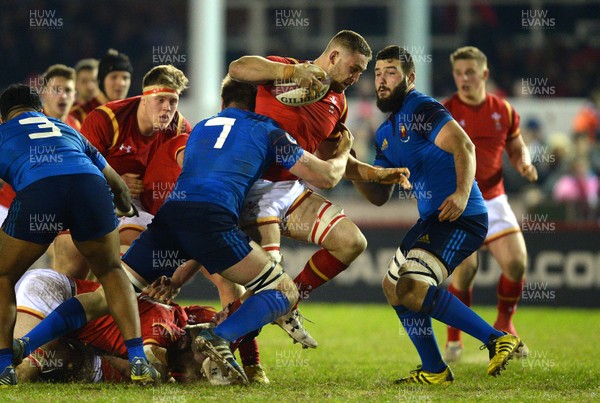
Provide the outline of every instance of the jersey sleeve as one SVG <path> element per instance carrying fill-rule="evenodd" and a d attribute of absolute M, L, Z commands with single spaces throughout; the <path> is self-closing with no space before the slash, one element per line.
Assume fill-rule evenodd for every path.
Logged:
<path fill-rule="evenodd" d="M 422 136 L 433 142 L 441 129 L 446 123 L 453 119 L 451 114 L 439 102 L 424 102 L 416 107 L 414 113 L 415 117 L 413 121 L 423 123 L 415 125 L 417 133 Z"/>
<path fill-rule="evenodd" d="M 302 157 L 304 151 L 297 143 L 295 139 L 282 129 L 275 129 L 268 134 L 271 143 L 270 152 L 271 156 L 277 164 L 282 166 L 287 169 L 289 169 L 295 165 L 298 160 Z"/>
<path fill-rule="evenodd" d="M 381 146 L 376 141 L 375 146 L 376 151 L 375 156 L 375 158 L 373 164 L 373 166 L 377 166 L 385 168 L 394 168 L 394 165 L 386 158 L 381 149 Z"/>
<path fill-rule="evenodd" d="M 511 104 L 505 101 L 507 106 L 508 111 L 509 125 L 509 129 L 507 133 L 507 142 L 517 137 L 521 134 L 520 129 L 520 116 L 516 111 Z"/>
<path fill-rule="evenodd" d="M 94 109 L 87 117 L 82 125 L 81 132 L 98 151 L 103 155 L 107 155 L 108 152 L 112 144 L 114 131 L 111 122 L 104 112 L 99 109 Z"/>

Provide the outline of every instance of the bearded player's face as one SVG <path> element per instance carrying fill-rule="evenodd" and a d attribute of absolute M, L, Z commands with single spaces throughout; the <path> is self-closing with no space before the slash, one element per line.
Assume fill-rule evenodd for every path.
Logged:
<path fill-rule="evenodd" d="M 377 99 L 377 106 L 383 112 L 392 112 L 398 110 L 402 104 L 407 93 L 409 84 L 408 77 L 404 75 L 401 66 L 400 60 L 396 59 L 388 59 L 386 60 L 377 60 L 375 68 L 375 83 Z"/>
<path fill-rule="evenodd" d="M 157 95 L 144 96 L 144 104 L 146 115 L 152 122 L 154 130 L 164 130 L 171 122 L 177 110 L 179 96 L 175 94 L 157 94 Z"/>

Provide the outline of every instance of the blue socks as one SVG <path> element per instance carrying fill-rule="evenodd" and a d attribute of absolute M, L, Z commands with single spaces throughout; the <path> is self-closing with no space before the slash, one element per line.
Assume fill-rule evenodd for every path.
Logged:
<path fill-rule="evenodd" d="M 142 358 L 146 359 L 145 353 L 143 349 L 143 341 L 141 337 L 130 339 L 123 341 L 128 351 L 129 362 L 132 363 L 134 358 Z"/>
<path fill-rule="evenodd" d="M 12 347 L 10 348 L 0 349 L 0 371 L 2 371 L 7 367 L 11 365 L 12 365 L 13 357 L 13 351 Z"/>
<path fill-rule="evenodd" d="M 85 311 L 83 307 L 77 298 L 71 298 L 61 304 L 34 328 L 21 339 L 25 342 L 25 347 L 24 358 L 41 346 L 59 337 L 74 331 L 84 326 L 87 322 Z"/>
<path fill-rule="evenodd" d="M 504 333 L 495 329 L 486 322 L 478 315 L 447 290 L 433 286 L 430 286 L 421 308 L 420 312 L 431 317 L 465 332 L 479 340 L 484 344 L 489 343 L 490 339 L 502 336 Z"/>
<path fill-rule="evenodd" d="M 399 306 L 393 306 L 407 334 L 416 348 L 422 363 L 422 369 L 429 372 L 438 373 L 444 371 L 447 366 L 443 360 L 434 334 L 430 317 L 420 312 L 416 313 L 409 310 L 400 304 Z"/>
<path fill-rule="evenodd" d="M 282 315 L 288 310 L 289 302 L 285 294 L 278 290 L 266 290 L 253 295 L 247 300 L 229 317 L 214 329 L 214 333 L 223 338 L 231 342 L 255 330 L 259 329 L 263 326 L 272 322 Z"/>

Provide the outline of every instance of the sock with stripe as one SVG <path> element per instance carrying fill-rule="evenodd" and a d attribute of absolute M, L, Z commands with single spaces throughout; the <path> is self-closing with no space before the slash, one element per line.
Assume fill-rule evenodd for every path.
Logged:
<path fill-rule="evenodd" d="M 502 336 L 504 333 L 495 329 L 472 310 L 464 304 L 456 297 L 446 290 L 435 286 L 430 286 L 423 303 L 420 312 L 446 324 L 457 328 L 469 334 L 479 340 L 484 344 L 488 343 L 490 339 Z"/>
<path fill-rule="evenodd" d="M 448 286 L 448 291 L 455 296 L 469 308 L 472 304 L 472 289 L 462 291 L 454 287 L 452 283 Z M 461 346 L 462 344 L 461 331 L 455 327 L 449 326 L 447 328 L 447 342 L 461 342 Z"/>
<path fill-rule="evenodd" d="M 413 312 L 401 305 L 393 306 L 404 328 L 406 333 L 411 340 L 417 351 L 421 359 L 423 370 L 434 373 L 440 373 L 444 371 L 447 366 L 444 362 L 434 334 L 430 317 L 420 312 Z"/>
<path fill-rule="evenodd" d="M 508 331 L 509 330 L 514 330 L 512 323 L 512 318 L 516 311 L 518 302 L 520 298 L 523 289 L 524 279 L 516 282 L 511 280 L 503 274 L 502 274 L 499 280 L 497 289 L 498 301 L 497 310 L 498 308 L 498 317 L 495 325 L 500 329 Z"/>
<path fill-rule="evenodd" d="M 298 288 L 301 299 L 307 299 L 308 294 L 334 277 L 346 269 L 349 266 L 342 262 L 329 253 L 326 249 L 319 249 L 309 260 L 301 272 L 297 276 L 294 281 Z"/>
<path fill-rule="evenodd" d="M 249 298 L 232 314 L 214 329 L 215 334 L 231 342 L 263 326 L 272 322 L 279 317 L 287 312 L 289 305 L 289 301 L 283 292 L 277 290 L 266 290 L 255 294 Z"/>
<path fill-rule="evenodd" d="M 78 299 L 73 297 L 62 303 L 35 327 L 22 338 L 25 344 L 24 358 L 36 349 L 49 342 L 76 330 L 84 326 L 87 322 L 85 311 L 82 305 Z"/>

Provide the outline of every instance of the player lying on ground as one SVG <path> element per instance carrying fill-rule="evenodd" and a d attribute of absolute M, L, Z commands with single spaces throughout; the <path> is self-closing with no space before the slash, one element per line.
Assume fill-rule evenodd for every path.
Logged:
<path fill-rule="evenodd" d="M 18 283 L 16 289 L 18 314 L 15 335 L 22 339 L 18 346 L 25 359 L 16 369 L 20 381 L 35 381 L 39 379 L 117 382 L 129 380 L 127 361 L 122 359 L 126 351 L 121 334 L 110 316 L 97 311 L 96 307 L 106 303 L 100 284 L 91 281 L 74 279 L 50 269 L 35 269 L 28 271 Z M 232 382 L 225 378 L 218 379 L 213 363 L 207 362 L 207 358 L 197 351 L 192 341 L 201 329 L 193 325 L 204 324 L 209 325 L 216 312 L 213 307 L 168 305 L 161 304 L 142 294 L 137 300 L 139 306 L 142 336 L 149 359 L 160 372 L 163 382 L 172 377 L 181 383 L 200 379 L 201 369 L 214 381 L 218 381 L 222 384 Z M 50 341 L 54 337 L 61 336 L 54 325 L 65 318 L 61 315 L 63 303 L 77 298 L 85 309 L 87 318 L 91 320 L 86 325 L 62 338 Z"/>

